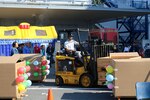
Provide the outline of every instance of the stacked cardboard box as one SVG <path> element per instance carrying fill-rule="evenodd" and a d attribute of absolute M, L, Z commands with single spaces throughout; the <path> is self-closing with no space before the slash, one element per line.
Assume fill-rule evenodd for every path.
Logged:
<path fill-rule="evenodd" d="M 117 70 L 114 73 L 115 78 L 114 82 L 114 86 L 115 86 L 113 90 L 115 92 L 113 92 L 115 97 L 135 97 L 136 95 L 135 86 L 136 82 L 150 82 L 150 59 L 148 58 L 138 58 L 140 59 L 136 58 L 138 59 L 114 59 L 112 62 L 112 66 Z"/>
<path fill-rule="evenodd" d="M 106 66 L 106 65 L 110 65 L 114 68 L 114 72 L 112 73 L 114 77 L 114 81 L 113 82 L 114 86 L 113 91 L 115 97 L 134 97 L 136 96 L 135 87 L 136 82 L 150 82 L 150 58 L 142 58 L 137 54 L 139 53 L 110 53 L 110 57 L 100 58 L 98 58 L 98 64 L 97 62 L 98 69 L 99 69 Z"/>
<path fill-rule="evenodd" d="M 20 98 L 23 92 L 18 90 L 18 87 L 16 81 L 17 76 L 18 78 L 18 74 L 17 72 L 18 68 L 23 67 L 27 66 L 26 65 L 26 62 L 25 61 L 21 61 L 19 56 L 15 56 L 10 57 L 0 57 L 0 90 L 1 88 L 0 93 L 0 99 L 11 98 Z"/>
<path fill-rule="evenodd" d="M 125 52 L 123 53 L 110 53 L 110 58 L 115 59 L 128 59 L 133 58 L 140 57 L 138 53 L 136 52 Z"/>
<path fill-rule="evenodd" d="M 105 76 L 106 78 L 106 70 L 105 69 L 107 65 L 111 65 L 112 59 L 136 59 L 141 58 L 138 54 L 137 52 L 130 52 L 132 53 L 128 52 L 130 53 L 110 53 L 110 56 L 108 57 L 102 57 L 97 59 L 97 64 L 98 78 L 98 85 L 103 85 L 106 81 Z"/>
<path fill-rule="evenodd" d="M 98 85 L 104 85 L 106 80 L 105 78 L 106 72 L 105 67 L 109 64 L 110 64 L 112 59 L 108 57 L 101 57 L 103 58 L 98 58 L 97 60 L 97 64 L 98 78 Z"/>
<path fill-rule="evenodd" d="M 46 78 L 46 74 L 47 73 L 43 71 L 47 70 L 50 68 L 46 68 L 46 65 L 44 66 L 42 66 L 42 61 L 46 61 L 47 64 L 47 60 L 45 56 L 41 56 L 40 54 L 17 54 L 15 55 L 13 56 L 18 56 L 18 55 L 23 59 L 29 61 L 30 63 L 31 70 L 30 71 L 31 75 L 29 79 L 33 81 L 41 82 L 45 80 Z M 43 75 L 43 72 L 45 73 L 45 75 Z M 48 66 L 50 65 L 47 65 L 47 67 Z M 35 65 L 36 64 L 38 65 Z"/>

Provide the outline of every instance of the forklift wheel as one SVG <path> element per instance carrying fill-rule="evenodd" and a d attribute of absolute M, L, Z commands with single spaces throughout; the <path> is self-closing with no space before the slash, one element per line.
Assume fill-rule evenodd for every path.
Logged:
<path fill-rule="evenodd" d="M 58 76 L 56 76 L 55 82 L 57 86 L 59 86 L 63 85 L 63 81 L 62 77 Z"/>
<path fill-rule="evenodd" d="M 80 82 L 79 80 L 81 86 L 83 87 L 87 87 L 85 88 L 90 87 L 93 85 L 93 80 L 91 75 L 87 74 L 83 74 L 80 78 Z"/>

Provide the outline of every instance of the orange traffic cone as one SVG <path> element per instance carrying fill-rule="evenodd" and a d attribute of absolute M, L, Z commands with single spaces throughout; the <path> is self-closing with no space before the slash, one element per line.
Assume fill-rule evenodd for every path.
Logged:
<path fill-rule="evenodd" d="M 52 92 L 52 89 L 49 89 L 48 91 L 48 95 L 47 100 L 54 100 Z"/>

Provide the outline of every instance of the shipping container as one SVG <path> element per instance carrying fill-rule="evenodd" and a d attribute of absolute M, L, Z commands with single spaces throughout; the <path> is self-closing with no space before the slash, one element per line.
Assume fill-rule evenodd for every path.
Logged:
<path fill-rule="evenodd" d="M 95 38 L 103 40 L 103 42 L 108 43 L 112 43 L 117 44 L 118 42 L 118 33 L 117 29 L 111 28 L 104 28 L 102 29 L 94 29 L 90 30 L 90 34 L 92 38 Z"/>

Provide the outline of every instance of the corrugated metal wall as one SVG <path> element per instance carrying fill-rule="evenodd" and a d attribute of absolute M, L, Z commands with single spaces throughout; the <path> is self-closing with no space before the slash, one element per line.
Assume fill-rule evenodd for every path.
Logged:
<path fill-rule="evenodd" d="M 10 55 L 10 51 L 12 46 L 11 44 L 0 44 L 0 56 L 9 56 Z"/>
<path fill-rule="evenodd" d="M 12 47 L 12 43 L 15 41 L 19 43 L 19 44 L 22 43 L 31 42 L 32 44 L 32 46 L 33 48 L 36 42 L 40 47 L 41 44 L 48 43 L 52 43 L 54 47 L 54 45 L 56 40 L 55 39 L 53 40 L 0 40 L 0 56 L 10 56 L 11 51 Z"/>

